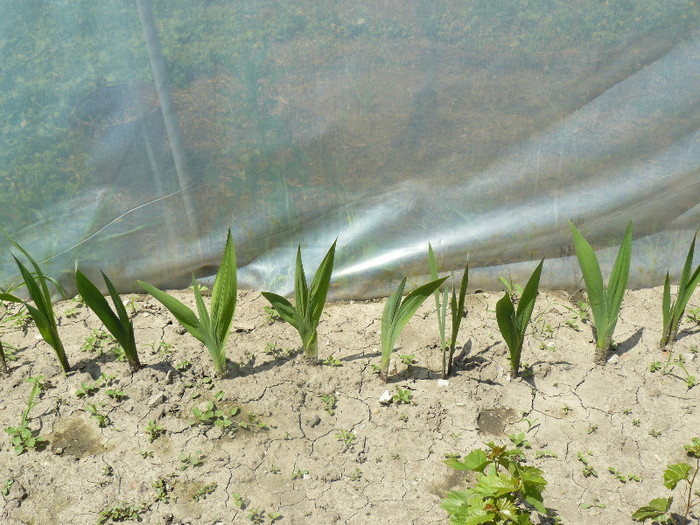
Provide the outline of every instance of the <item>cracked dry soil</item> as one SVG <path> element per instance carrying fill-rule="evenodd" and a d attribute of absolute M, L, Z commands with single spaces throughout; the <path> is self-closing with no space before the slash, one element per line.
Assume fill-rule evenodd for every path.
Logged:
<path fill-rule="evenodd" d="M 542 469 L 548 482 L 543 501 L 564 524 L 631 524 L 630 513 L 653 498 L 670 495 L 662 484 L 666 463 L 685 461 L 683 446 L 700 433 L 699 387 L 688 389 L 679 367 L 651 373 L 650 363 L 668 359 L 659 349 L 662 288 L 627 292 L 615 334 L 618 350 L 605 368 L 592 365 L 594 344 L 591 325 L 576 317 L 576 299 L 561 292 L 540 292 L 522 357 L 531 367 L 532 377 L 507 381 L 507 350 L 498 332 L 494 309 L 499 293 L 470 293 L 459 339 L 457 369 L 447 387 L 437 385 L 441 363 L 433 301 L 429 299 L 407 326 L 397 344 L 395 373 L 385 385 L 370 366 L 380 362 L 380 321 L 384 300 L 329 303 L 319 326 L 320 358 L 334 357 L 338 366 L 309 364 L 294 352 L 301 346 L 296 332 L 282 321 L 270 321 L 264 300 L 257 292 L 240 292 L 232 333 L 227 344 L 230 376 L 216 379 L 206 348 L 183 330 L 160 304 L 146 295 L 124 296 L 133 304 L 137 343 L 144 369 L 134 374 L 108 350 L 80 350 L 92 330 L 103 328 L 95 315 L 70 300 L 57 304 L 60 330 L 73 371 L 64 377 L 49 346 L 40 339 L 33 323 L 19 329 L 3 325 L 2 342 L 14 348 L 9 375 L 0 378 L 0 421 L 2 428 L 19 425 L 32 386 L 25 379 L 43 374 L 46 386 L 30 417 L 30 426 L 48 440 L 45 448 L 16 455 L 7 434 L 0 435 L 0 483 L 8 492 L 0 497 L 0 522 L 7 524 L 91 524 L 99 521 L 101 512 L 118 504 L 133 505 L 141 522 L 155 524 L 279 523 L 284 524 L 448 524 L 448 515 L 438 506 L 449 489 L 465 485 L 464 476 L 443 465 L 446 454 L 465 454 L 489 440 L 507 445 L 510 435 L 525 433 L 527 462 Z M 699 377 L 700 324 L 685 319 L 672 356 L 684 355 L 688 372 Z M 206 411 L 208 400 L 225 413 L 225 426 L 194 424 L 193 406 Z M 412 403 L 381 406 L 377 400 L 387 388 L 394 395 L 398 388 L 411 390 Z M 90 404 L 109 419 L 102 429 L 87 408 Z M 174 292 L 182 301 L 194 308 L 191 290 Z M 624 476 L 639 476 L 623 483 L 607 470 L 611 466 Z M 97 384 L 90 396 L 76 397 L 77 390 Z M 406 366 L 397 356 L 414 354 L 415 363 Z M 698 291 L 687 308 L 700 306 Z M 116 400 L 107 393 L 117 391 L 126 397 Z M 681 498 L 677 493 L 674 510 L 679 511 Z"/>

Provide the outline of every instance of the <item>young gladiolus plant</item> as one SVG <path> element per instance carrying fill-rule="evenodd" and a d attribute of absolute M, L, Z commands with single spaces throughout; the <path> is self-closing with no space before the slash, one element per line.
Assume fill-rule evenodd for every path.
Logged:
<path fill-rule="evenodd" d="M 457 337 L 463 315 L 466 292 L 468 284 L 468 263 L 467 261 L 460 285 L 459 293 L 457 296 L 454 284 L 454 274 L 452 274 L 451 286 L 444 288 L 441 301 L 441 295 L 439 289 L 434 292 L 437 314 L 441 348 L 443 357 L 442 362 L 442 377 L 444 379 L 451 375 L 453 358 L 455 351 Z M 439 278 L 434 253 L 431 244 L 428 251 L 431 278 L 435 280 Z M 451 291 L 451 297 L 449 300 L 451 315 L 451 331 L 449 343 L 446 340 L 446 328 L 447 306 L 450 289 Z"/>
<path fill-rule="evenodd" d="M 30 262 L 35 271 L 33 276 L 17 257 L 13 256 L 24 280 L 29 295 L 35 306 L 9 293 L 0 293 L 0 300 L 24 304 L 35 323 L 42 337 L 54 350 L 64 373 L 68 372 L 70 368 L 63 345 L 58 333 L 56 320 L 46 280 L 50 279 L 44 275 L 39 266 L 29 253 L 11 238 L 1 226 L 2 231 L 17 249 L 21 251 Z M 57 286 L 63 296 L 63 291 L 54 280 L 50 280 Z"/>
<path fill-rule="evenodd" d="M 631 256 L 632 232 L 632 222 L 629 222 L 609 278 L 608 286 L 604 287 L 600 268 L 595 253 L 589 244 L 574 226 L 573 222 L 569 221 L 574 240 L 575 251 L 581 268 L 594 321 L 596 332 L 596 348 L 594 356 L 594 364 L 604 365 L 607 361 L 612 343 L 612 337 L 618 318 L 621 305 L 628 280 Z"/>
<path fill-rule="evenodd" d="M 170 311 L 189 333 L 202 342 L 208 349 L 213 361 L 216 373 L 223 378 L 227 373 L 226 364 L 225 346 L 231 327 L 236 306 L 237 286 L 236 258 L 233 240 L 229 229 L 226 244 L 219 269 L 212 290 L 210 316 L 203 301 L 200 289 L 193 276 L 193 286 L 199 317 L 189 308 L 175 298 L 147 283 L 138 280 L 139 285 L 160 302 Z"/>
<path fill-rule="evenodd" d="M 116 313 L 111 309 L 105 298 L 94 284 L 81 272 L 76 267 L 75 276 L 77 288 L 86 305 L 94 312 L 121 346 L 133 372 L 138 371 L 141 367 L 137 352 L 134 334 L 133 321 L 130 319 L 115 287 L 105 274 L 101 272 L 116 311 Z"/>
<path fill-rule="evenodd" d="M 403 293 L 407 279 L 405 276 L 395 292 L 389 296 L 383 311 L 381 329 L 382 361 L 380 371 L 380 376 L 386 383 L 391 355 L 394 349 L 398 337 L 405 326 L 424 301 L 434 293 L 447 278 L 446 277 L 434 280 L 418 288 L 409 294 L 402 300 Z"/>
<path fill-rule="evenodd" d="M 283 297 L 272 292 L 262 292 L 262 294 L 269 302 L 282 319 L 294 327 L 300 335 L 306 356 L 314 360 L 318 360 L 318 344 L 317 327 L 324 308 L 333 268 L 336 239 L 317 269 L 310 287 L 308 287 L 301 256 L 300 246 L 298 247 L 296 263 L 295 280 L 295 297 L 296 307 Z"/>
<path fill-rule="evenodd" d="M 531 317 L 536 300 L 544 258 L 535 269 L 524 289 L 517 305 L 517 310 L 514 308 L 511 295 L 507 292 L 496 304 L 496 315 L 500 332 L 509 349 L 512 377 L 518 376 L 525 333 Z"/>
<path fill-rule="evenodd" d="M 691 276 L 691 270 L 697 233 L 694 236 L 687 255 L 678 289 L 678 294 L 675 302 L 671 302 L 669 273 L 667 271 L 664 287 L 662 308 L 663 322 L 663 334 L 658 346 L 663 349 L 669 344 L 675 341 L 679 327 L 680 322 L 685 310 L 686 306 L 694 291 L 700 281 L 700 264 L 695 270 Z"/>

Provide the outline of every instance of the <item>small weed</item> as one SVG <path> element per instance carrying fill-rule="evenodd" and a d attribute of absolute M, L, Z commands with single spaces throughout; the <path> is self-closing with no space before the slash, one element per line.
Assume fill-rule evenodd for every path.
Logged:
<path fill-rule="evenodd" d="M 0 491 L 1 492 L 3 496 L 8 496 L 10 491 L 11 486 L 15 483 L 13 479 L 6 479 L 2 486 L 2 488 Z"/>
<path fill-rule="evenodd" d="M 151 354 L 155 354 L 168 355 L 174 353 L 174 345 L 171 344 L 164 341 L 160 341 L 158 342 L 153 342 L 147 345 L 151 347 Z"/>
<path fill-rule="evenodd" d="M 140 453 L 141 457 L 145 459 L 152 458 L 154 457 L 154 455 L 153 451 L 147 450 L 148 451 L 143 451 Z"/>
<path fill-rule="evenodd" d="M 660 436 L 663 433 L 660 431 L 658 431 L 652 428 L 649 432 L 649 435 L 655 438 Z"/>
<path fill-rule="evenodd" d="M 183 471 L 190 467 L 195 467 L 199 466 L 203 464 L 202 460 L 204 456 L 201 450 L 197 450 L 191 454 L 181 453 L 178 457 L 181 463 L 179 469 Z"/>
<path fill-rule="evenodd" d="M 403 354 L 399 356 L 399 357 L 401 361 L 404 365 L 409 366 L 415 364 L 417 361 L 415 355 L 412 354 L 408 355 Z"/>
<path fill-rule="evenodd" d="M 299 479 L 303 479 L 305 475 L 309 475 L 309 471 L 296 468 L 293 472 L 290 479 L 294 480 Z"/>
<path fill-rule="evenodd" d="M 281 469 L 275 465 L 273 464 L 268 470 L 269 473 L 273 474 L 277 474 L 281 472 Z"/>
<path fill-rule="evenodd" d="M 270 521 L 270 523 L 274 523 L 276 521 L 280 520 L 282 517 L 280 513 L 278 512 L 267 512 L 267 516 Z"/>
<path fill-rule="evenodd" d="M 276 359 L 281 359 L 283 351 L 274 343 L 268 342 L 263 352 L 267 355 L 271 355 Z"/>
<path fill-rule="evenodd" d="M 206 485 L 193 494 L 192 493 L 192 498 L 196 501 L 200 501 L 200 499 L 206 499 L 206 496 L 214 492 L 218 486 L 216 482 Z"/>
<path fill-rule="evenodd" d="M 633 419 L 632 423 L 634 427 L 635 426 L 639 427 L 641 424 L 640 419 Z"/>
<path fill-rule="evenodd" d="M 411 404 L 412 398 L 412 392 L 408 389 L 401 389 L 400 386 L 397 390 L 397 394 L 394 395 L 392 399 L 397 404 Z"/>
<path fill-rule="evenodd" d="M 88 384 L 81 381 L 81 386 L 75 393 L 76 397 L 80 398 L 85 397 L 89 397 L 95 394 L 99 389 L 99 380 L 94 383 Z"/>
<path fill-rule="evenodd" d="M 160 436 L 164 434 L 164 429 L 162 425 L 158 425 L 154 420 L 149 420 L 148 424 L 146 428 L 146 431 L 149 436 L 149 442 L 151 443 Z"/>
<path fill-rule="evenodd" d="M 104 509 L 99 513 L 98 525 L 103 525 L 111 521 L 118 522 L 116 521 L 136 520 L 136 521 L 140 519 L 140 513 L 144 511 L 145 509 L 141 507 L 127 504 L 126 502 L 121 502 Z"/>
<path fill-rule="evenodd" d="M 88 404 L 85 409 L 91 414 L 90 418 L 95 420 L 100 428 L 104 428 L 110 424 L 110 420 L 108 415 L 100 413 L 97 408 L 95 404 Z"/>
<path fill-rule="evenodd" d="M 408 421 L 408 415 L 404 413 L 403 413 L 399 416 L 399 420 L 405 423 L 406 422 Z"/>
<path fill-rule="evenodd" d="M 234 505 L 239 509 L 243 510 L 245 506 L 245 503 L 241 494 L 236 492 L 235 491 L 232 495 L 233 501 L 234 501 Z"/>
<path fill-rule="evenodd" d="M 268 324 L 272 324 L 279 320 L 283 319 L 282 318 L 272 306 L 264 306 L 263 308 L 265 312 L 266 316 L 266 321 Z"/>
<path fill-rule="evenodd" d="M 524 379 L 530 379 L 534 377 L 534 371 L 532 367 L 532 366 L 527 363 L 523 363 L 522 365 L 522 369 L 520 373 L 520 377 Z"/>
<path fill-rule="evenodd" d="M 509 434 L 509 438 L 515 447 L 530 449 L 531 447 L 531 443 L 525 439 L 525 434 L 523 431 L 518 434 Z"/>
<path fill-rule="evenodd" d="M 535 452 L 535 459 L 550 458 L 557 458 L 558 456 L 557 454 L 546 449 L 542 449 L 544 450 L 539 450 Z"/>
<path fill-rule="evenodd" d="M 574 410 L 570 407 L 566 404 L 565 404 L 562 410 L 563 410 L 564 415 L 567 415 Z"/>
<path fill-rule="evenodd" d="M 596 432 L 598 430 L 599 426 L 597 424 L 595 425 L 590 425 L 587 431 L 587 432 L 589 435 Z"/>
<path fill-rule="evenodd" d="M 107 477 L 109 477 L 113 476 L 114 473 L 113 468 L 111 465 L 106 465 L 102 470 L 102 474 Z"/>
<path fill-rule="evenodd" d="M 156 490 L 156 495 L 153 502 L 161 502 L 167 504 L 169 503 L 168 488 L 165 480 L 158 478 L 153 482 L 152 487 Z"/>
<path fill-rule="evenodd" d="M 191 368 L 191 362 L 188 360 L 182 360 L 175 364 L 175 367 L 179 372 L 183 372 Z"/>
<path fill-rule="evenodd" d="M 18 456 L 31 448 L 39 450 L 45 445 L 45 438 L 41 437 L 38 431 L 32 431 L 29 427 L 29 413 L 39 402 L 34 400 L 36 396 L 42 389 L 42 384 L 43 376 L 27 378 L 27 382 L 32 382 L 32 387 L 29 397 L 27 407 L 23 412 L 21 422 L 18 427 L 8 427 L 3 430 L 11 436 L 11 442 L 14 447 L 15 452 Z"/>
<path fill-rule="evenodd" d="M 335 413 L 334 410 L 336 406 L 337 399 L 335 394 L 331 393 L 332 394 L 325 394 L 321 395 L 321 399 L 325 406 L 324 408 L 332 417 Z"/>
<path fill-rule="evenodd" d="M 346 450 L 354 444 L 357 439 L 356 435 L 354 433 L 344 430 L 346 429 L 341 429 L 335 436 L 337 440 L 343 442 L 344 446 L 344 450 Z"/>
<path fill-rule="evenodd" d="M 257 524 L 261 524 L 265 522 L 265 511 L 257 507 L 249 510 L 248 518 L 252 523 Z"/>
<path fill-rule="evenodd" d="M 120 402 L 124 400 L 128 397 L 123 390 L 121 390 L 108 389 L 105 393 L 107 396 L 118 402 Z"/>
<path fill-rule="evenodd" d="M 339 360 L 337 359 L 331 354 L 327 359 L 323 361 L 323 364 L 333 367 L 339 367 L 343 366 L 343 363 Z"/>
<path fill-rule="evenodd" d="M 588 477 L 592 476 L 597 478 L 598 474 L 596 470 L 590 465 L 588 460 L 586 456 L 581 452 L 577 452 L 578 459 L 584 466 L 582 470 L 584 477 Z M 585 453 L 589 456 L 592 456 L 592 453 L 589 451 Z"/>
<path fill-rule="evenodd" d="M 358 468 L 360 467 L 356 468 L 354 473 L 350 476 L 350 480 L 354 482 L 360 481 L 362 478 L 362 474 L 363 474 L 360 468 Z"/>
<path fill-rule="evenodd" d="M 535 427 L 539 426 L 537 418 L 529 419 L 526 417 L 528 413 L 529 412 L 523 411 L 522 414 L 521 422 L 524 421 L 527 423 L 528 427 L 526 432 L 530 432 Z"/>
<path fill-rule="evenodd" d="M 454 452 L 450 453 L 445 453 L 444 455 L 445 459 L 461 459 L 461 454 Z"/>
<path fill-rule="evenodd" d="M 114 347 L 118 345 L 117 340 L 110 334 L 102 330 L 97 329 L 93 329 L 81 347 L 81 351 L 86 352 L 88 351 L 97 353 L 98 356 L 112 351 Z"/>
<path fill-rule="evenodd" d="M 632 409 L 630 408 L 627 408 L 623 409 L 623 414 L 626 415 L 630 415 L 632 413 Z"/>

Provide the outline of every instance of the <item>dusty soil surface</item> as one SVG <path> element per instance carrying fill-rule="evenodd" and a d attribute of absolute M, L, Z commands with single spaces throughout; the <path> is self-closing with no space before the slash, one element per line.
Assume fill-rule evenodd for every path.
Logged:
<path fill-rule="evenodd" d="M 80 351 L 93 330 L 103 328 L 97 317 L 74 300 L 59 303 L 60 330 L 73 371 L 64 377 L 49 346 L 39 338 L 35 325 L 2 326 L 2 341 L 11 350 L 10 373 L 0 379 L 0 427 L 19 426 L 32 386 L 26 378 L 42 375 L 45 387 L 29 416 L 29 427 L 47 440 L 44 448 L 16 455 L 7 433 L 0 437 L 0 503 L 0 522 L 8 524 L 91 524 L 111 509 L 152 524 L 278 523 L 283 524 L 447 524 L 450 520 L 439 504 L 450 488 L 466 485 L 465 477 L 442 463 L 448 454 L 464 455 L 487 440 L 506 445 L 521 431 L 531 447 L 525 450 L 528 463 L 541 468 L 548 483 L 543 500 L 557 518 L 533 518 L 534 523 L 631 524 L 630 513 L 653 497 L 669 496 L 662 484 L 666 463 L 685 461 L 683 446 L 700 433 L 699 387 L 689 388 L 678 364 L 653 373 L 649 364 L 669 359 L 659 349 L 661 288 L 628 292 L 615 334 L 617 349 L 607 367 L 594 367 L 592 326 L 578 317 L 577 298 L 558 292 L 542 292 L 537 300 L 533 326 L 526 339 L 522 360 L 531 366 L 531 377 L 508 380 L 507 350 L 498 333 L 494 310 L 499 293 L 474 293 L 467 298 L 468 314 L 462 323 L 457 369 L 448 386 L 439 385 L 441 361 L 433 301 L 427 301 L 398 339 L 396 370 L 385 385 L 370 366 L 380 362 L 380 319 L 384 301 L 330 303 L 319 327 L 321 360 L 334 356 L 335 364 L 311 365 L 297 352 L 301 344 L 295 331 L 281 321 L 270 319 L 260 293 L 240 291 L 233 332 L 228 342 L 229 377 L 216 379 L 206 348 L 182 330 L 172 316 L 153 299 L 144 295 L 125 296 L 133 315 L 143 369 L 132 375 L 107 344 Z M 686 318 L 670 360 L 683 355 L 687 372 L 699 378 L 700 324 Z M 194 408 L 206 409 L 208 400 L 227 415 L 227 428 L 195 421 Z M 395 395 L 399 388 L 411 390 L 411 403 L 382 405 L 378 402 L 385 389 Z M 174 293 L 193 307 L 192 290 Z M 414 364 L 404 365 L 398 355 L 415 355 Z M 700 307 L 700 295 L 697 291 L 688 308 Z M 624 483 L 609 471 L 610 466 L 629 479 Z M 104 428 L 88 406 L 106 417 Z M 682 499 L 679 491 L 673 504 L 678 512 Z"/>

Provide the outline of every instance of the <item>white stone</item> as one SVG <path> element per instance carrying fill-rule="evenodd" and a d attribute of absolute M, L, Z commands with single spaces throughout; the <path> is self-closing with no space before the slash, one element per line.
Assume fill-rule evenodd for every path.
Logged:
<path fill-rule="evenodd" d="M 393 398 L 389 390 L 385 390 L 385 392 L 381 395 L 379 399 L 379 403 L 383 405 L 387 405 L 391 404 Z"/>
<path fill-rule="evenodd" d="M 608 363 L 611 364 L 617 364 L 619 361 L 619 356 L 618 354 L 614 354 L 609 358 Z"/>
<path fill-rule="evenodd" d="M 443 388 L 448 388 L 449 386 L 449 380 L 443 379 L 438 379 L 437 382 L 438 387 Z"/>

